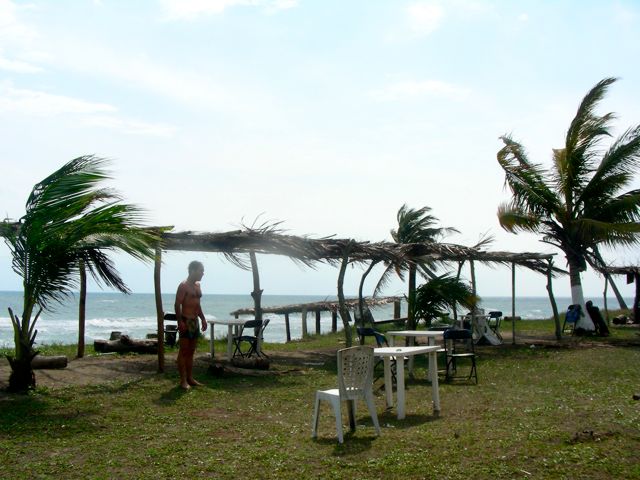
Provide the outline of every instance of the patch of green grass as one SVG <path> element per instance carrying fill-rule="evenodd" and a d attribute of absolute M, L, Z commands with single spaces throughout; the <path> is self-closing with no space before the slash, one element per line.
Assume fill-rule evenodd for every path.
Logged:
<path fill-rule="evenodd" d="M 631 399 L 640 384 L 640 348 L 597 344 L 587 348 L 506 346 L 478 348 L 480 384 L 440 383 L 442 415 L 433 415 L 424 359 L 417 359 L 416 380 L 407 380 L 407 419 L 397 421 L 395 409 L 387 411 L 382 394 L 375 398 L 383 435 L 376 437 L 364 405 L 359 404 L 356 433 L 347 433 L 343 446 L 336 443 L 334 418 L 327 404 L 322 405 L 318 440 L 310 439 L 310 427 L 315 390 L 336 387 L 335 360 L 320 366 L 300 365 L 297 370 L 284 375 L 261 377 L 211 377 L 200 367 L 196 375 L 206 386 L 186 392 L 178 390 L 175 372 L 128 383 L 58 389 L 40 389 L 26 396 L 0 396 L 0 463 L 5 478 L 235 478 L 244 474 L 262 478 L 499 478 L 640 478 L 640 403 Z M 336 348 L 343 336 L 338 333 L 289 344 L 270 344 L 265 347 L 275 355 L 277 350 Z"/>

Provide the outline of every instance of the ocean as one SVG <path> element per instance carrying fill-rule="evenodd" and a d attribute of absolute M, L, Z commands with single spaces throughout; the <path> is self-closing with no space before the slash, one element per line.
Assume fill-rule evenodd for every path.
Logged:
<path fill-rule="evenodd" d="M 94 293 L 90 291 L 87 295 L 85 340 L 88 345 L 96 339 L 108 339 L 111 331 L 119 331 L 134 338 L 144 338 L 147 333 L 156 332 L 155 295 L 135 293 L 130 295 L 107 292 Z M 43 312 L 37 323 L 37 344 L 77 344 L 78 326 L 78 297 L 71 296 L 64 304 L 56 306 L 54 312 Z M 202 306 L 207 319 L 231 318 L 230 312 L 240 308 L 253 307 L 250 295 L 203 295 Z M 1 291 L 0 297 L 0 348 L 13 347 L 13 331 L 7 308 L 11 307 L 15 314 L 21 315 L 22 293 Z M 516 301 L 516 314 L 525 319 L 549 318 L 553 313 L 547 297 L 518 297 Z M 336 299 L 328 296 L 272 295 L 263 295 L 261 304 L 265 307 L 304 303 Z M 265 332 L 265 342 L 286 342 L 284 315 L 265 314 L 271 321 Z M 483 297 L 480 306 L 487 311 L 498 310 L 507 315 L 511 315 L 511 297 Z M 393 318 L 393 304 L 373 308 L 372 313 L 376 321 Z M 290 321 L 292 339 L 302 338 L 301 314 L 291 314 Z M 331 314 L 323 311 L 321 318 L 321 332 L 331 331 Z M 163 294 L 163 305 L 166 312 L 173 312 L 174 293 Z M 558 310 L 563 311 L 571 303 L 570 298 L 557 297 Z M 315 315 L 309 315 L 307 321 L 310 334 L 315 332 Z M 216 337 L 226 335 L 226 329 L 216 329 Z M 609 302 L 609 307 L 617 307 L 617 302 L 613 298 Z M 403 301 L 402 316 L 406 315 L 406 305 Z M 602 307 L 602 298 L 593 302 Z M 339 328 L 342 321 L 338 318 Z"/>

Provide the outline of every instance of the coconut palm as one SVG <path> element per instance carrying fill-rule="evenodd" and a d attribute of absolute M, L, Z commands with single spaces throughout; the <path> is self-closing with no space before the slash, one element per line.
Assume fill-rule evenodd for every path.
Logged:
<path fill-rule="evenodd" d="M 425 319 L 428 327 L 432 319 L 444 315 L 448 309 L 453 308 L 459 304 L 468 308 L 472 308 L 477 302 L 470 287 L 456 278 L 447 274 L 444 274 L 431 279 L 416 289 L 415 296 L 415 315 L 417 319 Z"/>
<path fill-rule="evenodd" d="M 640 240 L 640 190 L 627 190 L 640 161 L 640 126 L 629 128 L 604 151 L 600 142 L 611 135 L 609 127 L 614 114 L 596 115 L 595 109 L 604 96 L 608 88 L 617 79 L 607 78 L 595 85 L 583 99 L 567 132 L 564 147 L 553 151 L 553 166 L 549 170 L 529 160 L 523 147 L 509 136 L 500 137 L 505 144 L 496 156 L 506 175 L 505 181 L 512 193 L 512 199 L 498 208 L 498 216 L 501 226 L 508 231 L 516 233 L 522 231 L 541 234 L 543 242 L 556 246 L 564 252 L 569 269 L 572 298 L 572 303 L 582 305 L 585 312 L 580 273 L 586 270 L 587 263 L 597 263 L 598 247 L 602 245 L 610 247 L 634 245 Z M 590 331 L 595 327 L 584 317 L 577 325 Z"/>
<path fill-rule="evenodd" d="M 139 226 L 142 213 L 138 208 L 120 202 L 119 196 L 112 190 L 100 187 L 101 182 L 109 178 L 105 168 L 106 160 L 92 156 L 82 156 L 71 161 L 35 186 L 26 203 L 26 212 L 15 229 L 4 229 L 5 240 L 11 250 L 13 270 L 22 277 L 24 290 L 22 318 L 10 311 L 15 337 L 15 355 L 8 358 L 11 365 L 10 390 L 23 391 L 36 385 L 30 361 L 37 355 L 34 344 L 37 333 L 35 327 L 41 309 L 49 309 L 66 298 L 77 285 L 81 262 L 97 282 L 127 293 L 127 288 L 108 253 L 115 251 L 125 252 L 140 260 L 151 260 L 154 255 L 154 248 L 158 241 L 157 235 Z"/>
<path fill-rule="evenodd" d="M 405 204 L 399 210 L 397 214 L 398 228 L 391 230 L 391 236 L 395 242 L 404 244 L 413 243 L 436 243 L 449 233 L 458 233 L 457 229 L 450 227 L 437 227 L 438 218 L 430 214 L 431 208 L 427 206 L 417 209 L 410 208 Z M 376 292 L 380 291 L 389 280 L 391 272 L 395 271 L 404 281 L 404 271 L 408 271 L 408 316 L 407 325 L 409 329 L 415 328 L 415 315 L 413 302 L 416 286 L 416 279 L 418 270 L 426 278 L 435 278 L 436 262 L 422 261 L 420 262 L 397 265 L 393 264 L 387 266 L 376 287 Z"/>

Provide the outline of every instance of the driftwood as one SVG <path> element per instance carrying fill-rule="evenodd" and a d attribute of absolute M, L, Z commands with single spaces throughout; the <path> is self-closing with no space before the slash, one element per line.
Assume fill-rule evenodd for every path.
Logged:
<path fill-rule="evenodd" d="M 45 356 L 37 355 L 31 362 L 31 367 L 34 369 L 58 369 L 67 368 L 68 360 L 66 356 Z"/>
<path fill-rule="evenodd" d="M 122 335 L 119 339 L 110 341 L 104 340 L 94 340 L 94 348 L 97 353 L 130 353 L 157 353 L 158 345 L 157 339 L 153 340 L 133 339 L 126 335 Z"/>
<path fill-rule="evenodd" d="M 250 376 L 260 377 L 269 376 L 273 376 L 293 374 L 304 374 L 304 371 L 295 368 L 286 370 L 261 370 L 246 368 L 242 368 L 227 364 L 218 363 L 217 362 L 211 364 L 208 369 L 208 373 L 216 377 L 222 377 L 230 374 Z"/>
<path fill-rule="evenodd" d="M 236 357 L 231 360 L 231 364 L 236 367 L 243 369 L 247 369 L 268 370 L 270 363 L 267 358 L 257 357 L 244 358 L 242 357 Z"/>

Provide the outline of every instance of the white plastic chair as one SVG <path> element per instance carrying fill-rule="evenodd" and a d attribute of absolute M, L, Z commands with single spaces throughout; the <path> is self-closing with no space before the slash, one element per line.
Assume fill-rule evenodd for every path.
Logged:
<path fill-rule="evenodd" d="M 330 402 L 333 408 L 336 419 L 336 428 L 339 442 L 343 444 L 343 435 L 341 405 L 341 401 L 347 401 L 348 405 L 349 421 L 351 430 L 355 432 L 355 401 L 359 398 L 364 400 L 372 418 L 376 433 L 380 436 L 380 429 L 375 407 L 373 391 L 373 375 L 374 359 L 373 348 L 368 346 L 358 346 L 342 349 L 337 352 L 338 380 L 338 389 L 320 390 L 316 391 L 312 431 L 312 438 L 317 437 L 320 401 L 324 400 Z"/>

